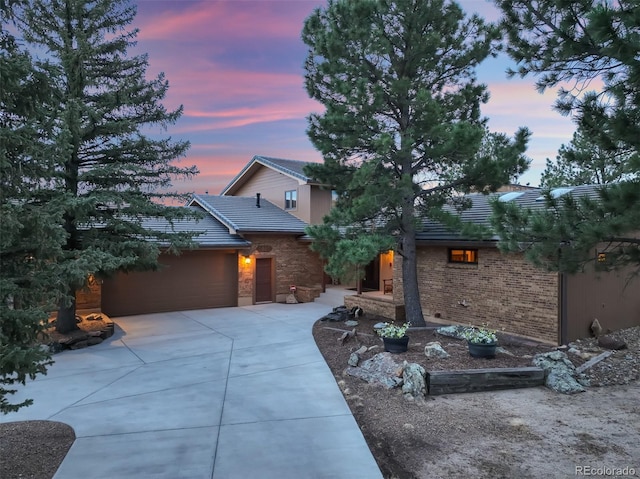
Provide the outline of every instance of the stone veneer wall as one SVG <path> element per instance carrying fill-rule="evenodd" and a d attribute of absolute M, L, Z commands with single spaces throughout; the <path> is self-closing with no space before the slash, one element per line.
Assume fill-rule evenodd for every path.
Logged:
<path fill-rule="evenodd" d="M 76 292 L 76 306 L 77 310 L 90 311 L 101 311 L 101 281 L 92 281 L 90 285 Z"/>
<path fill-rule="evenodd" d="M 394 321 L 400 323 L 404 322 L 405 318 L 404 304 L 398 304 L 392 301 L 364 295 L 348 295 L 344 297 L 344 304 L 349 311 L 355 306 L 361 307 L 366 315 L 375 315 L 380 316 L 389 321 Z"/>
<path fill-rule="evenodd" d="M 418 277 L 423 313 L 457 323 L 480 325 L 486 322 L 491 328 L 556 344 L 558 340 L 558 273 L 548 273 L 538 269 L 526 261 L 521 254 L 501 254 L 496 248 L 480 248 L 478 252 L 478 264 L 472 265 L 448 263 L 448 247 L 420 247 L 418 251 Z M 394 275 L 394 299 L 402 297 L 401 259 L 398 254 Z"/>
<path fill-rule="evenodd" d="M 323 280 L 323 264 L 319 256 L 309 249 L 309 243 L 298 241 L 294 235 L 245 235 L 246 239 L 252 243 L 250 254 L 252 261 L 251 265 L 244 265 L 243 251 L 239 257 L 239 272 L 238 305 L 252 304 L 254 293 L 254 284 L 255 258 L 273 258 L 275 273 L 275 290 L 277 302 L 285 302 L 291 285 L 313 287 L 321 287 Z"/>

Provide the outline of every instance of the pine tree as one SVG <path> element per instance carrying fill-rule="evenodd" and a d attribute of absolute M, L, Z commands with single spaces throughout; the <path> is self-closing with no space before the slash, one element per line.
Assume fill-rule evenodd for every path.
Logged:
<path fill-rule="evenodd" d="M 581 128 L 579 127 L 573 135 L 572 141 L 567 145 L 562 145 L 554 162 L 547 158 L 545 169 L 542 174 L 540 183 L 542 187 L 552 188 L 573 185 L 582 185 L 593 184 L 604 185 L 619 181 L 631 179 L 633 175 L 627 172 L 629 168 L 629 159 L 633 152 L 626 148 L 620 148 L 612 151 L 604 150 L 599 142 Z"/>
<path fill-rule="evenodd" d="M 636 0 L 621 0 L 614 2 L 598 0 L 496 0 L 504 15 L 502 24 L 509 41 L 507 51 L 519 66 L 511 75 L 537 75 L 537 89 L 542 91 L 550 87 L 560 87 L 556 108 L 563 114 L 572 114 L 578 125 L 578 130 L 607 160 L 606 168 L 621 169 L 623 174 L 620 180 L 601 188 L 599 201 L 567 198 L 548 198 L 547 207 L 555 213 L 516 211 L 507 205 L 497 205 L 496 220 L 504 240 L 502 247 L 506 249 L 520 249 L 523 240 L 530 244 L 529 257 L 551 269 L 577 271 L 593 257 L 592 248 L 599 244 L 609 244 L 614 266 L 640 265 L 640 239 L 636 236 L 640 228 L 640 79 L 640 9 Z M 536 235 L 537 231 L 554 233 Z M 538 244 L 529 243 L 534 236 Z M 589 161 L 598 160 L 594 155 Z"/>
<path fill-rule="evenodd" d="M 169 191 L 172 178 L 194 176 L 196 168 L 180 168 L 171 162 L 186 152 L 189 143 L 168 138 L 158 139 L 147 133 L 151 127 L 167 128 L 180 117 L 182 110 L 168 111 L 162 104 L 169 85 L 162 74 L 151 80 L 146 79 L 147 55 L 129 55 L 128 50 L 133 44 L 138 30 L 128 28 L 135 15 L 135 7 L 125 0 L 29 0 L 18 14 L 20 30 L 28 46 L 46 50 L 46 57 L 37 62 L 37 68 L 48 76 L 53 100 L 47 105 L 53 131 L 47 138 L 49 153 L 56 163 L 55 174 L 46 180 L 50 187 L 51 200 L 61 202 L 64 211 L 62 224 L 67 237 L 60 263 L 61 278 L 66 286 L 66 299 L 59 304 L 57 331 L 66 332 L 75 328 L 75 292 L 86 285 L 89 274 L 104 276 L 119 270 L 155 268 L 161 240 L 174 246 L 188 244 L 189 236 L 144 230 L 142 223 L 145 218 L 162 217 L 172 220 L 187 213 L 185 209 L 166 206 L 167 202 L 186 198 Z"/>
<path fill-rule="evenodd" d="M 480 149 L 486 134 L 486 120 L 481 116 L 480 107 L 489 97 L 485 86 L 476 82 L 474 68 L 483 60 L 494 53 L 499 31 L 476 16 L 467 18 L 456 3 L 442 0 L 352 1 L 336 0 L 317 10 L 305 21 L 302 37 L 310 50 L 305 64 L 308 95 L 325 105 L 325 113 L 310 115 L 308 134 L 314 145 L 324 156 L 324 164 L 306 168 L 307 174 L 334 188 L 339 198 L 324 224 L 308 229 L 316 239 L 316 248 L 329 254 L 329 264 L 362 265 L 392 243 L 402 259 L 403 289 L 407 320 L 416 325 L 424 325 L 416 267 L 416 232 L 425 216 L 449 222 L 454 217 L 444 213 L 444 204 L 458 199 L 463 192 L 494 190 L 524 170 L 528 163 L 522 156 L 528 137 L 527 130 L 519 130 L 515 140 L 495 137 L 489 142 L 494 148 Z M 497 156 L 485 154 L 492 149 Z"/>
<path fill-rule="evenodd" d="M 4 5 L 0 10 L 0 77 L 2 84 L 0 91 L 0 339 L 0 413 L 8 413 L 31 404 L 31 399 L 12 404 L 8 396 L 16 392 L 12 386 L 35 378 L 37 374 L 45 374 L 50 361 L 50 352 L 38 346 L 56 297 L 57 270 L 55 260 L 60 255 L 65 233 L 59 226 L 61 211 L 58 205 L 48 200 L 42 179 L 51 176 L 51 163 L 39 138 L 47 129 L 47 122 L 40 105 L 48 99 L 47 79 L 34 70 L 30 56 L 19 48 L 14 38 L 5 28 L 9 23 L 11 10 Z"/>

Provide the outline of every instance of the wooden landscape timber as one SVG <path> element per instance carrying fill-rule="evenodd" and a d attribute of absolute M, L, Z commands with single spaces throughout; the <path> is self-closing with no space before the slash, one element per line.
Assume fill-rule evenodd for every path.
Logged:
<path fill-rule="evenodd" d="M 542 386 L 545 380 L 545 370 L 535 367 L 522 367 L 518 368 L 498 368 L 472 369 L 453 371 L 427 371 L 427 387 L 429 395 L 435 395 L 455 393 L 461 393 Z"/>

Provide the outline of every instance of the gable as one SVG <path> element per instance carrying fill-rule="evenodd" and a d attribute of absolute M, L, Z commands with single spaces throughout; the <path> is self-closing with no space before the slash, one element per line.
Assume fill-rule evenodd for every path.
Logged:
<path fill-rule="evenodd" d="M 220 195 L 227 196 L 246 196 L 239 191 L 248 183 L 251 183 L 255 175 L 263 169 L 269 170 L 292 180 L 298 185 L 303 185 L 313 183 L 310 178 L 304 174 L 304 167 L 309 163 L 303 161 L 274 158 L 264 156 L 256 155 L 251 160 L 222 191 Z"/>
<path fill-rule="evenodd" d="M 259 165 L 251 176 L 234 190 L 233 196 L 255 197 L 257 193 L 261 193 L 262 197 L 282 207 L 279 203 L 283 203 L 284 199 L 284 191 L 293 190 L 297 190 L 298 186 L 305 183 L 301 181 L 262 165 Z"/>

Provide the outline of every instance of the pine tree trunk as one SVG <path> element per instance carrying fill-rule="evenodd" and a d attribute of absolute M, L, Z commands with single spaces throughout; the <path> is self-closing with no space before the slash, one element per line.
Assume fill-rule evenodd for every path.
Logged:
<path fill-rule="evenodd" d="M 402 241 L 402 265 L 403 287 L 406 321 L 411 323 L 411 326 L 416 327 L 426 326 L 420 301 L 417 273 L 417 255 L 415 233 L 415 228 L 412 221 L 408 221 L 404 228 L 404 233 Z"/>
<path fill-rule="evenodd" d="M 71 331 L 78 329 L 76 321 L 76 308 L 75 293 L 71 302 L 72 303 L 67 303 L 63 300 L 60 304 L 56 321 L 56 331 L 60 333 L 65 334 Z"/>

